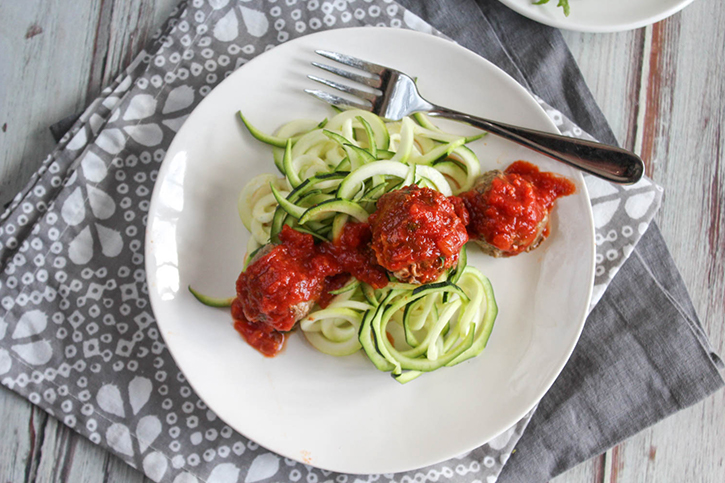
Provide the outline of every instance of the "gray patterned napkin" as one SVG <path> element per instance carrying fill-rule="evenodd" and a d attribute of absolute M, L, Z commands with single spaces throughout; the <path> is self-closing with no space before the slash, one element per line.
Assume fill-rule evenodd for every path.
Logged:
<path fill-rule="evenodd" d="M 220 81 L 251 58 L 284 41 L 322 29 L 370 25 L 409 28 L 438 33 L 420 18 L 393 1 L 264 1 L 196 0 L 181 4 L 152 43 L 112 85 L 83 114 L 0 219 L 0 306 L 0 376 L 2 384 L 30 400 L 97 444 L 102 445 L 156 481 L 179 483 L 204 482 L 316 481 L 495 481 L 528 423 L 531 415 L 482 447 L 446 462 L 403 474 L 359 477 L 330 473 L 275 455 L 231 430 L 197 398 L 174 363 L 158 331 L 148 301 L 143 259 L 143 235 L 152 187 L 169 143 L 192 109 Z M 627 189 L 587 177 L 596 221 L 597 261 L 594 304 L 602 294 L 649 224 L 659 204 L 662 191 L 647 179 Z M 565 135 L 587 136 L 561 113 L 542 102 L 543 106 Z"/>

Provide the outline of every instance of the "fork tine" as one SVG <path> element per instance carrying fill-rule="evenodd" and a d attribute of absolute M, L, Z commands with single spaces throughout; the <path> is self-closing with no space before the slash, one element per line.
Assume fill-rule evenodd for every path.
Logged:
<path fill-rule="evenodd" d="M 317 54 L 338 62 L 361 70 L 379 75 L 388 69 L 383 66 L 362 60 L 348 55 L 322 50 L 315 50 Z"/>
<path fill-rule="evenodd" d="M 353 81 L 370 87 L 379 88 L 382 83 L 380 79 L 361 75 L 324 64 L 312 62 L 312 65 L 324 70 Z"/>
<path fill-rule="evenodd" d="M 311 79 L 336 89 L 366 100 L 373 104 L 376 99 L 377 95 L 358 89 L 342 84 L 312 75 L 306 76 Z"/>
<path fill-rule="evenodd" d="M 323 101 L 338 107 L 354 108 L 368 111 L 372 111 L 372 106 L 364 103 L 352 101 L 338 96 L 336 96 L 320 90 L 305 89 L 305 92 Z"/>

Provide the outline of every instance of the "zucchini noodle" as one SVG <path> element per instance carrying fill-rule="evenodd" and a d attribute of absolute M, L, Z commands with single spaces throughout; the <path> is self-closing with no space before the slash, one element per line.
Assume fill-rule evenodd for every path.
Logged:
<path fill-rule="evenodd" d="M 265 244 L 279 242 L 278 236 L 284 224 L 322 240 L 335 240 L 348 220 L 364 222 L 375 211 L 377 200 L 385 193 L 413 184 L 433 188 L 447 197 L 470 190 L 480 174 L 480 164 L 474 153 L 465 145 L 483 136 L 466 137 L 442 131 L 425 115 L 420 113 L 397 122 L 388 122 L 368 111 L 346 110 L 325 121 L 297 120 L 282 126 L 274 136 L 256 130 L 240 112 L 241 119 L 255 138 L 273 146 L 274 163 L 282 175 L 262 174 L 249 181 L 238 197 L 238 212 L 243 223 L 251 234 L 246 253 L 251 254 Z M 466 263 L 465 246 L 460 253 L 458 266 L 445 273 L 434 283 L 414 285 L 393 281 L 380 290 L 354 279 L 344 287 L 333 292 L 335 296 L 324 310 L 317 306 L 299 322 L 299 327 L 310 344 L 322 353 L 345 357 L 362 349 L 378 369 L 390 372 L 402 384 L 426 372 L 456 364 L 482 353 L 498 312 L 490 282 L 480 271 Z"/>

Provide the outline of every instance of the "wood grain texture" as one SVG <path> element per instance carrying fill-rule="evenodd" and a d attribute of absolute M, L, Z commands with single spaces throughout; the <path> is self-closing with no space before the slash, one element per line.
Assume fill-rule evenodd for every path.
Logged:
<path fill-rule="evenodd" d="M 725 351 L 725 254 L 725 222 L 722 211 L 725 201 L 725 167 L 722 157 L 725 152 L 725 80 L 722 63 L 725 56 L 725 34 L 722 27 L 725 21 L 725 5 L 721 2 L 696 2 L 679 15 L 652 28 L 652 60 L 646 88 L 654 93 L 648 96 L 646 123 L 650 125 L 643 136 L 643 148 L 650 149 L 654 179 L 665 187 L 665 198 L 657 219 L 692 297 L 694 305 L 716 351 L 722 355 Z M 714 396 L 642 433 L 624 444 L 622 452 L 625 463 L 619 481 L 694 481 L 712 483 L 725 481 L 725 410 L 725 394 L 720 391 Z M 650 461 L 647 465 L 627 463 L 646 458 Z"/>
<path fill-rule="evenodd" d="M 155 19 L 154 11 L 158 9 L 157 2 L 146 0 L 129 0 L 125 1 L 102 1 L 98 19 L 91 63 L 91 76 L 87 84 L 87 96 L 89 100 L 98 96 L 102 87 L 111 83 L 114 79 L 133 59 L 136 55 L 146 44 L 150 36 L 158 25 L 153 24 Z"/>
<path fill-rule="evenodd" d="M 178 0 L 98 0 L 79 2 L 68 0 L 25 0 L 21 2 L 0 2 L 0 37 L 2 41 L 0 52 L 0 131 L 0 206 L 4 206 L 23 185 L 55 145 L 47 126 L 83 109 L 130 62 L 165 19 Z"/>
<path fill-rule="evenodd" d="M 644 45 L 644 29 L 613 34 L 595 35 L 564 31 L 562 33 L 589 86 L 620 144 L 629 149 L 634 148 L 637 123 L 640 87 Z"/>
<path fill-rule="evenodd" d="M 34 409 L 30 403 L 16 395 L 4 390 L 0 394 L 0 432 L 3 436 L 0 440 L 0 483 L 8 482 L 25 481 L 27 464 L 32 455 L 33 441 L 33 434 L 35 430 L 35 424 L 31 420 Z"/>
<path fill-rule="evenodd" d="M 722 2 L 696 2 L 679 14 L 651 27 L 632 33 L 595 36 L 571 33 L 564 33 L 596 98 L 622 144 L 640 152 L 647 164 L 648 174 L 665 188 L 665 197 L 657 220 L 715 350 L 720 354 L 725 353 L 725 225 L 725 162 L 722 158 L 725 151 L 725 76 L 722 69 L 725 56 L 725 6 Z M 665 420 L 619 445 L 605 454 L 606 472 L 598 482 L 688 482 L 719 483 L 725 480 L 725 395 L 720 391 L 708 399 Z M 571 483 L 591 480 L 582 478 L 578 468 L 555 479 L 554 483 Z M 595 460 L 580 466 L 595 466 Z M 596 67 L 598 61 L 607 68 Z"/>
<path fill-rule="evenodd" d="M 28 0 L 21 2 L 0 2 L 0 93 L 0 207 L 12 198 L 55 145 L 47 126 L 84 108 L 130 61 L 167 17 L 178 0 L 97 0 L 82 2 L 67 0 Z M 0 483 L 11 482 L 127 482 L 131 483 L 151 481 L 121 460 L 87 440 L 21 398 L 3 388 L 0 392 L 0 469 Z"/>
<path fill-rule="evenodd" d="M 725 110 L 725 32 L 725 2 L 703 0 L 656 26 L 632 32 L 599 35 L 563 33 L 585 77 L 621 144 L 643 153 L 650 175 L 667 190 L 658 221 L 714 346 L 720 354 L 725 353 L 725 223 L 723 209 L 725 202 L 725 137 L 723 133 Z M 46 127 L 85 106 L 135 54 L 172 9 L 177 0 L 95 0 L 77 3 L 71 0 L 0 1 L 0 164 L 0 205 L 11 198 L 54 145 Z M 664 421 L 555 479 L 555 483 L 682 482 L 722 483 L 725 479 L 725 395 L 722 391 L 707 400 Z M 143 475 L 14 394 L 2 388 L 0 400 L 0 482 L 151 482 Z"/>
<path fill-rule="evenodd" d="M 90 73 L 90 52 L 84 47 L 93 41 L 90 29 L 73 27 L 92 24 L 97 15 L 97 6 L 92 2 L 79 2 L 71 8 L 64 8 L 70 2 L 55 2 L 39 0 L 30 0 L 26 2 L 0 2 L 0 10 L 2 47 L 0 54 L 0 115 L 0 160 L 0 206 L 4 205 L 22 186 L 55 144 L 48 130 L 49 125 L 73 112 L 82 109 L 86 102 L 86 81 Z M 64 45 L 64 49 L 55 49 L 58 44 Z"/>

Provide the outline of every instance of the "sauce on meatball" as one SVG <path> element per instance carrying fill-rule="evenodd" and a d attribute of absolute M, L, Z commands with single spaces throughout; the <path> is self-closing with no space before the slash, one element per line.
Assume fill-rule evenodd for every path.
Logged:
<path fill-rule="evenodd" d="M 459 252 L 468 239 L 465 223 L 457 213 L 466 209 L 460 204 L 456 205 L 439 192 L 429 188 L 412 185 L 385 194 L 377 201 L 377 210 L 370 216 L 369 221 L 372 231 L 372 246 L 379 264 L 391 272 L 399 280 L 412 283 L 426 283 L 434 281 L 446 270 L 457 264 Z"/>
<path fill-rule="evenodd" d="M 333 297 L 329 292 L 342 287 L 347 283 L 351 275 L 375 288 L 381 288 L 389 283 L 384 269 L 375 263 L 375 257 L 369 245 L 371 235 L 369 225 L 365 223 L 347 223 L 339 240 L 316 245 L 312 236 L 284 226 L 279 236 L 281 243 L 273 247 L 264 255 L 253 261 L 239 277 L 236 284 L 237 296 L 232 305 L 232 313 L 236 329 L 250 345 L 266 356 L 271 357 L 277 354 L 284 346 L 286 335 L 298 321 L 308 314 L 315 302 L 323 308 L 328 305 Z"/>
<path fill-rule="evenodd" d="M 485 181 L 473 189 L 460 195 L 470 215 L 468 233 L 471 239 L 483 242 L 491 247 L 490 254 L 497 256 L 512 256 L 536 248 L 548 234 L 549 215 L 556 199 L 575 193 L 575 185 L 564 177 L 548 172 L 542 172 L 533 164 L 523 161 L 517 161 L 509 166 L 503 173 L 496 172 L 489 176 L 483 175 Z"/>
<path fill-rule="evenodd" d="M 320 250 L 324 253 L 328 253 L 334 257 L 345 273 L 349 273 L 357 279 L 370 285 L 376 289 L 384 288 L 388 283 L 387 271 L 377 263 L 375 254 L 370 245 L 372 237 L 371 229 L 369 223 L 358 223 L 348 222 L 344 227 L 339 238 L 330 243 L 321 243 Z"/>
<path fill-rule="evenodd" d="M 271 251 L 248 266 L 246 271 L 242 272 L 236 283 L 237 300 L 242 310 L 233 311 L 235 326 L 248 343 L 266 355 L 274 355 L 283 347 L 276 343 L 283 339 L 278 333 L 290 331 L 296 322 L 307 314 L 313 303 L 320 297 L 325 278 L 339 273 L 339 264 L 329 255 L 320 253 L 316 250 L 312 236 L 298 232 L 285 225 L 279 237 L 281 244 L 275 246 Z M 270 348 L 279 346 L 276 352 Z"/>

